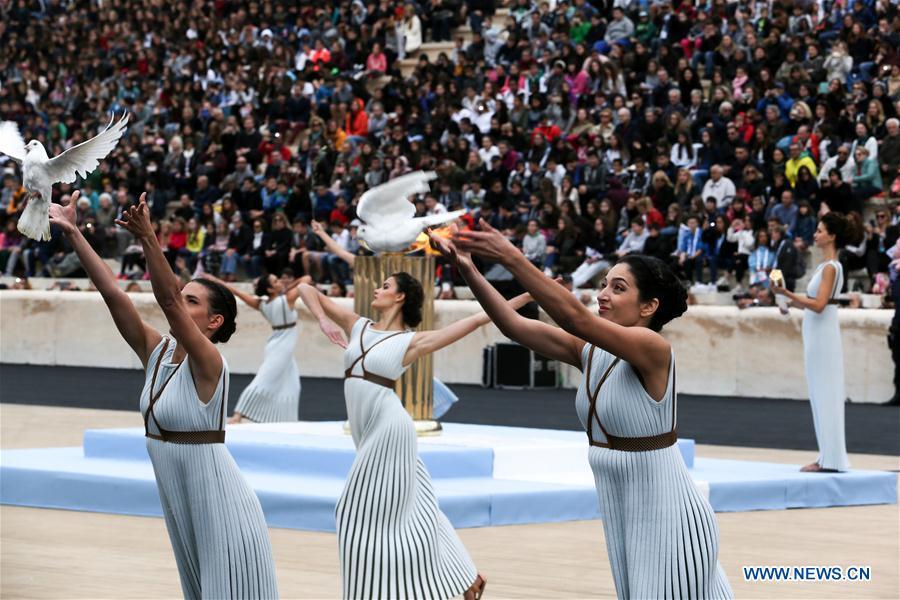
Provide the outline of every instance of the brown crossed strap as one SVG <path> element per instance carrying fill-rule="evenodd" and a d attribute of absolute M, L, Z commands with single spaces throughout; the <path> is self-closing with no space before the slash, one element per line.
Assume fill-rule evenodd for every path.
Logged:
<path fill-rule="evenodd" d="M 595 388 L 591 391 L 590 378 L 592 362 L 595 346 L 591 345 L 585 375 L 585 383 L 589 401 L 589 409 L 586 429 L 590 445 L 621 451 L 639 452 L 656 450 L 673 446 L 677 441 L 677 435 L 675 418 L 676 412 L 675 375 L 673 366 L 673 396 L 672 423 L 670 431 L 658 435 L 642 437 L 622 437 L 609 434 L 600 420 L 597 408 L 597 403 L 600 391 L 604 383 L 621 359 L 617 357 L 607 369 Z M 593 439 L 592 432 L 593 421 L 597 424 L 608 442 L 600 442 Z"/>
<path fill-rule="evenodd" d="M 149 438 L 171 443 L 186 444 L 198 444 L 225 443 L 225 432 L 223 428 L 226 405 L 226 390 L 227 384 L 222 385 L 222 408 L 220 412 L 219 429 L 204 431 L 168 431 L 160 425 L 153 411 L 153 407 L 186 358 L 171 372 L 158 391 L 154 394 L 154 389 L 159 369 L 169 345 L 170 338 L 166 338 L 164 346 L 158 357 L 151 380 L 150 399 L 147 411 L 144 416 L 145 436 Z M 160 434 L 154 434 L 149 431 L 149 421 L 151 417 Z"/>
<path fill-rule="evenodd" d="M 363 340 L 365 331 L 371 322 L 367 320 L 360 334 L 360 344 L 361 354 L 345 371 L 345 378 L 359 378 L 393 390 L 395 387 L 396 381 L 383 376 L 368 372 L 365 367 L 365 357 L 375 346 L 389 339 L 406 332 L 400 331 L 379 339 L 366 350 Z M 352 373 L 353 369 L 359 363 L 363 371 L 362 375 L 357 375 Z"/>
<path fill-rule="evenodd" d="M 286 294 L 279 297 L 283 299 L 281 304 L 282 308 L 283 324 L 281 325 L 271 327 L 274 330 L 280 330 L 289 329 L 295 327 L 297 323 L 296 322 L 288 323 L 287 302 Z"/>

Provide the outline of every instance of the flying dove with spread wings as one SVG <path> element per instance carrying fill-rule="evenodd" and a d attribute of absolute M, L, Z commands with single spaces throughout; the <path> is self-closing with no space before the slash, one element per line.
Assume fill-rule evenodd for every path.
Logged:
<path fill-rule="evenodd" d="M 23 182 L 29 201 L 18 223 L 18 229 L 23 235 L 39 241 L 50 239 L 49 207 L 52 194 L 52 186 L 56 183 L 74 183 L 78 176 L 87 177 L 115 147 L 125 131 L 128 118 L 127 114 L 115 124 L 112 119 L 106 129 L 96 136 L 71 148 L 51 159 L 38 139 L 25 143 L 14 121 L 0 122 L 0 152 L 22 164 Z"/>
<path fill-rule="evenodd" d="M 424 229 L 456 220 L 467 211 L 461 210 L 415 218 L 416 208 L 408 199 L 411 195 L 430 191 L 428 182 L 436 178 L 435 172 L 416 171 L 393 179 L 384 184 L 372 188 L 363 194 L 358 204 L 357 215 L 365 224 L 359 227 L 358 235 L 368 248 L 375 252 L 399 252 L 408 248 Z"/>

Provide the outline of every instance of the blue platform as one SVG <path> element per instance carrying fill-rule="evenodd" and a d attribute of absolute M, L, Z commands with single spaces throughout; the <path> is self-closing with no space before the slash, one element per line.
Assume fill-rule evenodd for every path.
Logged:
<path fill-rule="evenodd" d="M 576 432 L 455 424 L 449 423 L 440 436 L 420 438 L 420 453 L 432 476 L 442 509 L 456 527 L 469 527 L 600 518 L 593 477 L 587 463 L 587 446 L 584 434 Z M 155 480 L 146 451 L 142 428 L 87 430 L 82 448 L 0 450 L 0 502 L 6 504 L 151 516 L 161 516 Z M 343 433 L 341 422 L 302 423 L 228 426 L 227 446 L 259 497 L 270 526 L 310 530 L 334 531 L 333 511 L 355 454 L 351 438 Z M 794 465 L 695 458 L 693 440 L 679 440 L 679 449 L 698 487 L 708 497 L 715 511 L 734 511 L 897 503 L 897 475 L 889 472 L 856 471 L 838 474 L 801 474 Z"/>

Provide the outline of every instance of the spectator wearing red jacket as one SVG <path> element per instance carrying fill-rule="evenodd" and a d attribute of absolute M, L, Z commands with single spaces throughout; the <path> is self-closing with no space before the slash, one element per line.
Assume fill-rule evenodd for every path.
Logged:
<path fill-rule="evenodd" d="M 649 197 L 645 197 L 638 201 L 637 206 L 638 212 L 641 216 L 648 227 L 655 223 L 659 229 L 663 228 L 665 223 L 662 213 L 654 207 L 653 202 Z"/>
<path fill-rule="evenodd" d="M 562 133 L 560 128 L 551 122 L 550 116 L 545 116 L 542 120 L 540 125 L 534 129 L 531 136 L 533 141 L 537 134 L 542 134 L 549 144 L 552 144 Z"/>
<path fill-rule="evenodd" d="M 315 72 L 316 71 L 325 66 L 331 61 L 331 52 L 326 48 L 321 40 L 316 39 L 314 49 L 310 57 L 310 61 L 313 63 Z"/>
<path fill-rule="evenodd" d="M 345 121 L 345 130 L 348 136 L 365 138 L 368 134 L 368 116 L 364 109 L 364 104 L 361 99 L 355 98 L 350 111 L 347 115 Z"/>

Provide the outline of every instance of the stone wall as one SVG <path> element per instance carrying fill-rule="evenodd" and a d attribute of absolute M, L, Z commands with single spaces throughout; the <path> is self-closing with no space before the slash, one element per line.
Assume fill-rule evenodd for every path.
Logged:
<path fill-rule="evenodd" d="M 664 332 L 674 345 L 677 358 L 679 392 L 725 396 L 749 396 L 805 399 L 807 395 L 801 334 L 802 312 L 794 310 L 789 317 L 781 317 L 775 308 L 758 308 L 741 311 L 733 307 L 693 306 L 686 315 L 670 324 Z M 140 368 L 140 363 L 120 337 L 99 294 L 86 292 L 0 291 L 0 362 L 119 368 Z M 891 397 L 893 367 L 885 337 L 892 317 L 889 310 L 840 310 L 848 398 L 855 402 L 879 402 Z M 481 383 L 483 347 L 505 339 L 491 324 L 435 355 L 435 376 L 448 383 Z M 325 341 L 310 313 L 298 302 L 301 326 L 296 355 L 302 376 L 339 377 L 343 374 L 342 349 Z M 234 373 L 253 373 L 260 364 L 269 327 L 259 313 L 239 303 L 238 329 L 233 339 L 221 349 Z M 480 308 L 472 301 L 436 301 L 436 323 L 439 328 L 475 312 Z M 151 293 L 131 295 L 141 317 L 163 331 L 168 327 Z M 581 378 L 573 367 L 562 369 L 564 386 L 575 386 Z M 352 300 L 339 299 L 349 307 Z"/>

